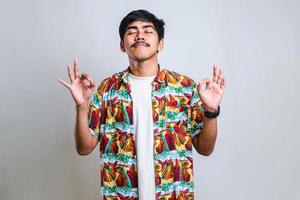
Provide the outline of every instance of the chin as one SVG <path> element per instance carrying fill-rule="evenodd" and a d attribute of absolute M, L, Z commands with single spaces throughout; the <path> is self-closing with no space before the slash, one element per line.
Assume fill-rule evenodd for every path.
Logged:
<path fill-rule="evenodd" d="M 133 56 L 134 60 L 140 61 L 144 61 L 152 58 L 157 54 L 152 54 L 154 55 L 137 55 Z"/>
<path fill-rule="evenodd" d="M 137 61 L 144 61 L 150 58 L 149 56 L 140 55 L 136 56 L 137 55 L 131 57 L 133 58 L 133 59 Z"/>

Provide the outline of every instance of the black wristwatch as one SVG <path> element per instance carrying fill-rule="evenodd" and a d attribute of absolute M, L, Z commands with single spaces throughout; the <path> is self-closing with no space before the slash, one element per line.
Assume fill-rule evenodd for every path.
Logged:
<path fill-rule="evenodd" d="M 204 113 L 205 117 L 210 118 L 215 118 L 219 116 L 220 112 L 220 104 L 218 107 L 218 110 L 214 112 L 210 112 L 204 109 Z"/>

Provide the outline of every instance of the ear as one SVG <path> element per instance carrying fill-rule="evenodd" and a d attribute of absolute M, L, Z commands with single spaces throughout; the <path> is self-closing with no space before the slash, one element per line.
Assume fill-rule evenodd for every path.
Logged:
<path fill-rule="evenodd" d="M 159 52 L 160 51 L 164 48 L 164 39 L 161 39 L 159 42 L 157 51 Z"/>
<path fill-rule="evenodd" d="M 122 41 L 120 41 L 120 48 L 123 53 L 125 52 L 124 42 Z"/>

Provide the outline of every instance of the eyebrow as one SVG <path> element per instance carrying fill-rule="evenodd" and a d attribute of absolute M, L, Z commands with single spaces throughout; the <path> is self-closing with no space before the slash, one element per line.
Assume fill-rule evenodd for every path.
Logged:
<path fill-rule="evenodd" d="M 145 25 L 141 27 L 143 28 L 141 29 L 144 29 L 149 28 L 149 27 L 154 29 L 154 26 L 152 25 Z M 126 31 L 130 29 L 135 29 L 136 30 L 139 28 L 136 26 L 131 26 L 127 27 Z"/>

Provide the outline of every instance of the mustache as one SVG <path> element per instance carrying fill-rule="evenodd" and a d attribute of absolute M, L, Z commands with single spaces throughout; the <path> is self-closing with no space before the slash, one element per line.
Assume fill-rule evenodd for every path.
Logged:
<path fill-rule="evenodd" d="M 147 47 L 149 47 L 151 45 L 145 42 L 142 42 L 138 41 L 140 42 L 136 42 L 130 47 L 134 47 L 140 44 L 142 44 L 146 46 Z"/>

